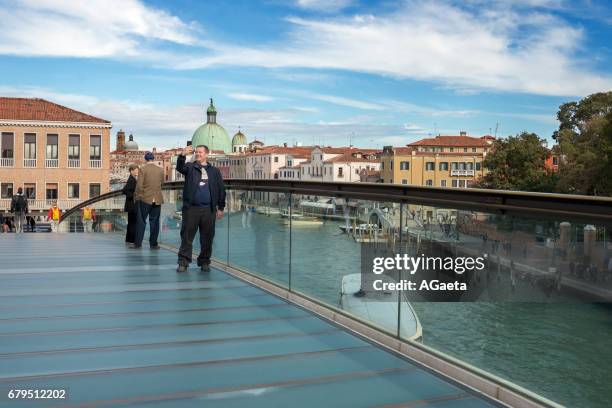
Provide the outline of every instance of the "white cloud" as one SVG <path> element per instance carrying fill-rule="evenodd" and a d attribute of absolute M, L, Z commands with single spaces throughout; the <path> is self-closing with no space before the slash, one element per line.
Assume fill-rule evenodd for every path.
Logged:
<path fill-rule="evenodd" d="M 85 2 L 77 2 L 69 0 L 18 0 L 0 5 L 0 19 L 3 23 L 0 33 L 0 53 L 34 56 L 91 57 L 128 57 L 151 58 L 148 41 L 165 41 L 186 45 L 195 45 L 197 28 L 194 23 L 186 23 L 178 18 L 158 9 L 146 6 L 140 0 L 89 0 Z"/>
<path fill-rule="evenodd" d="M 350 0 L 296 0 L 295 5 L 300 8 L 313 10 L 327 12 L 333 12 L 338 11 L 347 7 L 354 1 Z"/>
<path fill-rule="evenodd" d="M 295 95 L 300 95 L 304 97 L 312 99 L 326 102 L 342 106 L 365 110 L 384 110 L 385 106 L 375 103 L 368 102 L 354 99 L 330 95 L 311 93 L 296 92 Z"/>
<path fill-rule="evenodd" d="M 236 100 L 246 101 L 263 102 L 267 102 L 276 99 L 270 96 L 245 93 L 231 93 L 227 95 L 229 97 Z"/>
<path fill-rule="evenodd" d="M 393 14 L 351 18 L 310 19 L 293 17 L 288 19 L 292 26 L 292 31 L 286 42 L 280 45 L 265 44 L 260 47 L 246 47 L 229 44 L 219 44 L 212 55 L 192 58 L 179 64 L 177 68 L 192 69 L 224 64 L 278 68 L 339 69 L 436 82 L 459 89 L 487 89 L 524 92 L 549 95 L 583 96 L 589 93 L 612 88 L 612 78 L 609 73 L 599 74 L 589 69 L 587 64 L 576 56 L 585 42 L 584 31 L 545 11 L 511 7 L 506 4 L 500 6 L 495 3 L 473 8 L 461 8 L 440 0 L 431 2 L 408 1 L 405 6 Z"/>

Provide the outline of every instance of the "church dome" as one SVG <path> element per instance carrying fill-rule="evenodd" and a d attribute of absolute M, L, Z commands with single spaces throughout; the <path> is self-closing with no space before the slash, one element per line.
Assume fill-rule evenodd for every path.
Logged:
<path fill-rule="evenodd" d="M 247 143 L 246 136 L 239 130 L 233 137 L 232 141 L 232 145 L 246 145 Z"/>
<path fill-rule="evenodd" d="M 209 107 L 207 109 L 207 122 L 196 129 L 193 135 L 192 144 L 195 147 L 199 145 L 206 145 L 211 150 L 221 150 L 227 153 L 231 153 L 231 145 L 229 136 L 223 127 L 216 123 L 216 110 L 213 104 L 213 100 L 211 98 Z"/>
<path fill-rule="evenodd" d="M 124 145 L 124 150 L 129 151 L 138 151 L 139 149 L 138 144 L 135 142 L 132 134 L 129 135 L 129 139 Z"/>

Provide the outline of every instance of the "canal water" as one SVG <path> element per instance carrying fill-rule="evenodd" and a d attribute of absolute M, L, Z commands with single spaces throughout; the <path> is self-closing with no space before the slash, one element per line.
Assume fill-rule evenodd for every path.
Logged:
<path fill-rule="evenodd" d="M 571 407 L 609 407 L 612 400 L 612 314 L 611 305 L 574 302 L 563 303 L 495 302 L 457 302 L 453 303 L 419 302 L 411 303 L 423 326 L 423 343 L 477 367 L 490 372 L 561 404 Z M 234 266 L 256 273 L 338 307 L 341 279 L 345 274 L 360 272 L 360 244 L 348 235 L 341 232 L 338 221 L 326 221 L 321 224 L 292 225 L 291 229 L 280 216 L 241 212 L 230 214 L 217 224 L 213 256 Z M 162 233 L 162 240 L 167 243 L 179 244 L 178 230 L 170 225 Z"/>

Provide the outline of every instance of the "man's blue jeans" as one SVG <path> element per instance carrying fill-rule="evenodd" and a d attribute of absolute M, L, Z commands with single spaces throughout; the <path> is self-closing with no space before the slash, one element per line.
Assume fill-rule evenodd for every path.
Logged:
<path fill-rule="evenodd" d="M 139 200 L 136 204 L 137 214 L 137 223 L 134 244 L 141 247 L 144 236 L 147 218 L 148 218 L 150 231 L 149 242 L 150 246 L 154 247 L 158 245 L 158 239 L 160 224 L 159 225 L 161 210 L 161 205 L 156 205 L 148 204 Z"/>

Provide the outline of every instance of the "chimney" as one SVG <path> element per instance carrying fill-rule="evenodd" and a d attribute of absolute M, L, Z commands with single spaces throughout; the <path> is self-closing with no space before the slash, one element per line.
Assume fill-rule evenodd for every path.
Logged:
<path fill-rule="evenodd" d="M 467 136 L 467 132 L 465 131 L 460 131 L 460 136 Z"/>
<path fill-rule="evenodd" d="M 288 145 L 285 141 L 285 143 L 283 143 L 283 147 L 286 147 L 284 148 L 288 147 Z"/>

